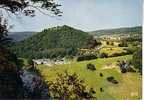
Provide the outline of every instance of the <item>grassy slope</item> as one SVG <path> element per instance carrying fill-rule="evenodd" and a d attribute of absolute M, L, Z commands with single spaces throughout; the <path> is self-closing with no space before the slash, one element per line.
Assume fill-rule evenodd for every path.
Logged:
<path fill-rule="evenodd" d="M 132 57 L 130 56 L 120 56 L 122 57 L 117 57 L 104 59 L 100 59 L 88 61 L 79 62 L 77 63 L 75 62 L 71 64 L 63 65 L 59 65 L 52 67 L 50 67 L 42 65 L 39 66 L 39 69 L 46 80 L 53 81 L 55 80 L 57 71 L 58 72 L 64 72 L 62 71 L 67 70 L 71 73 L 76 72 L 79 76 L 80 78 L 85 80 L 85 83 L 89 89 L 90 88 L 93 87 L 96 91 L 96 96 L 98 99 L 99 100 L 138 100 L 141 96 L 141 77 L 136 73 L 127 73 L 123 74 L 119 72 L 119 68 L 117 67 L 116 67 L 112 69 L 103 69 L 106 65 L 112 63 L 112 65 L 111 66 L 115 64 L 118 59 L 129 59 Z M 107 82 L 106 77 L 108 77 L 109 76 L 114 76 L 117 81 L 118 79 L 119 83 L 120 84 L 115 85 L 111 83 Z M 95 64 L 97 70 L 93 72 L 86 69 L 86 64 L 87 64 L 90 63 Z M 100 92 L 100 88 L 101 86 L 104 90 L 104 92 L 102 93 Z M 104 76 L 102 77 L 99 76 L 99 73 L 102 72 Z"/>
<path fill-rule="evenodd" d="M 101 49 L 100 52 L 101 53 L 107 53 L 109 55 L 113 55 L 111 54 L 118 53 L 125 52 L 127 51 L 123 49 L 127 47 L 105 47 Z"/>

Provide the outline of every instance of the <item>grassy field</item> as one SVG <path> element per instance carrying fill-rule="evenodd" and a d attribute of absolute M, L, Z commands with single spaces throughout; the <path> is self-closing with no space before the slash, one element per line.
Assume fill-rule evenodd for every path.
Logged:
<path fill-rule="evenodd" d="M 108 53 L 106 54 L 111 55 L 117 53 L 125 52 L 127 51 L 123 49 L 126 47 L 105 47 L 103 48 L 98 52 L 103 53 Z"/>
<path fill-rule="evenodd" d="M 124 73 L 122 74 L 119 69 L 118 66 L 115 65 L 117 60 L 127 59 L 131 59 L 132 56 L 130 55 L 126 55 L 128 56 L 115 57 L 113 58 L 99 59 L 88 61 L 78 62 L 74 62 L 70 64 L 60 65 L 56 65 L 52 67 L 45 66 L 43 65 L 39 65 L 38 68 L 45 79 L 49 81 L 55 81 L 57 73 L 62 73 L 66 70 L 68 70 L 69 73 L 73 73 L 76 72 L 79 76 L 79 77 L 85 81 L 85 86 L 86 84 L 87 88 L 94 88 L 96 92 L 96 96 L 98 99 L 99 100 L 139 100 L 141 97 L 141 76 L 136 73 Z M 113 84 L 108 82 L 106 79 L 109 76 L 114 76 L 115 78 L 119 83 L 117 84 Z M 87 70 L 86 65 L 89 63 L 91 63 L 95 65 L 96 67 L 96 71 L 93 71 Z M 105 76 L 101 77 L 99 76 L 100 72 Z M 100 88 L 103 88 L 104 92 L 100 92 Z"/>

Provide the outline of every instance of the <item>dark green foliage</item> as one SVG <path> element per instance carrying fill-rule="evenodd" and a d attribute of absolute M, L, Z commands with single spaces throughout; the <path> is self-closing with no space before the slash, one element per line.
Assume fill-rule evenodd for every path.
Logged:
<path fill-rule="evenodd" d="M 138 51 L 139 47 L 133 46 L 131 47 L 127 47 L 129 48 L 125 49 L 129 54 L 133 54 L 134 52 Z"/>
<path fill-rule="evenodd" d="M 104 92 L 103 88 L 100 88 L 100 92 Z"/>
<path fill-rule="evenodd" d="M 60 56 L 58 57 L 63 57 L 67 55 L 75 55 L 77 51 L 77 48 L 91 48 L 95 43 L 93 37 L 87 33 L 79 30 L 77 30 L 68 26 L 65 25 L 61 27 L 56 27 L 48 29 L 46 29 L 39 33 L 25 40 L 18 43 L 14 46 L 13 45 L 12 50 L 18 54 L 18 56 L 23 57 L 29 58 L 27 57 L 34 58 L 54 58 Z"/>
<path fill-rule="evenodd" d="M 108 58 L 108 54 L 106 53 L 102 53 L 98 56 L 101 58 Z"/>
<path fill-rule="evenodd" d="M 0 98 L 6 98 L 4 99 L 8 98 L 6 99 L 12 98 L 10 99 L 17 98 L 22 98 L 24 93 L 23 94 L 24 89 L 23 91 L 22 81 L 18 73 L 17 74 L 18 70 L 16 63 L 17 62 L 14 56 L 14 54 L 13 54 L 7 49 L 0 46 Z"/>
<path fill-rule="evenodd" d="M 135 68 L 129 67 L 125 70 L 127 70 L 127 72 L 135 72 L 137 71 L 133 69 Z"/>
<path fill-rule="evenodd" d="M 21 79 L 18 73 L 17 73 L 19 69 L 17 64 L 18 64 L 17 58 L 15 54 L 14 54 L 8 49 L 7 48 L 7 43 L 8 43 L 6 38 L 7 32 L 7 23 L 5 19 L 1 16 L 0 17 L 0 99 L 11 99 L 22 98 L 23 96 L 23 88 Z"/>
<path fill-rule="evenodd" d="M 139 70 L 140 73 L 142 73 L 142 48 L 140 48 L 140 49 L 136 51 L 133 55 L 132 61 L 131 61 L 134 67 Z"/>
<path fill-rule="evenodd" d="M 118 84 L 118 81 L 113 78 L 115 77 L 111 76 L 109 77 L 107 77 L 107 81 L 113 83 L 114 84 Z"/>
<path fill-rule="evenodd" d="M 128 47 L 128 45 L 126 41 L 122 42 L 117 46 L 122 47 Z"/>
<path fill-rule="evenodd" d="M 33 65 L 34 64 L 33 60 L 29 58 L 27 61 L 29 65 Z"/>
<path fill-rule="evenodd" d="M 95 92 L 92 88 L 89 90 L 87 90 L 85 84 L 84 86 L 84 81 L 79 79 L 77 75 L 78 74 L 73 73 L 75 74 L 68 74 L 68 72 L 63 73 L 65 74 L 58 74 L 58 76 L 55 82 L 49 82 L 49 94 L 51 98 L 52 96 L 52 99 L 63 100 L 77 100 L 90 99 L 94 99 L 93 94 L 95 94 Z"/>
<path fill-rule="evenodd" d="M 25 66 L 23 59 L 17 59 L 17 65 L 19 69 L 23 69 L 21 68 Z"/>
<path fill-rule="evenodd" d="M 108 46 L 110 44 L 108 40 L 106 43 Z"/>
<path fill-rule="evenodd" d="M 132 66 L 131 67 L 131 62 L 126 60 L 119 61 L 118 59 L 117 64 L 119 66 L 122 73 L 131 72 L 136 72 Z"/>
<path fill-rule="evenodd" d="M 121 68 L 121 73 L 126 73 L 127 71 L 124 67 L 122 70 Z"/>
<path fill-rule="evenodd" d="M 82 55 L 78 56 L 77 61 L 83 61 L 88 60 L 97 59 L 97 56 L 93 54 L 88 54 L 86 55 Z"/>
<path fill-rule="evenodd" d="M 87 69 L 93 71 L 97 70 L 96 69 L 94 64 L 89 63 L 88 65 L 87 63 Z"/>
<path fill-rule="evenodd" d="M 100 77 L 103 77 L 103 75 L 104 74 L 100 73 Z"/>

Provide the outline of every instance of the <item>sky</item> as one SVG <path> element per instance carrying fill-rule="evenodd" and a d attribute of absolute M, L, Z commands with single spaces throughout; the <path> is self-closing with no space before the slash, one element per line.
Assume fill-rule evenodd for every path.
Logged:
<path fill-rule="evenodd" d="M 109 29 L 123 27 L 130 27 L 142 25 L 142 0 L 58 0 L 58 4 L 59 3 L 63 5 L 59 8 L 63 11 L 63 16 L 59 18 L 55 17 L 52 17 L 44 15 L 38 11 L 36 16 L 32 18 L 30 17 L 18 17 L 12 16 L 9 20 L 10 24 L 14 26 L 13 27 L 10 31 L 41 31 L 44 29 L 56 26 L 68 25 L 77 29 L 80 29 L 84 31 L 92 31 L 104 29 Z"/>

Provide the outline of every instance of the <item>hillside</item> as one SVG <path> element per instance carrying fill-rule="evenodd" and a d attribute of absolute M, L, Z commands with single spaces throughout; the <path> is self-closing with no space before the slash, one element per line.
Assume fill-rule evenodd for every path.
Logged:
<path fill-rule="evenodd" d="M 120 34 L 142 34 L 142 27 L 140 26 L 136 26 L 138 27 L 127 27 L 121 28 L 111 29 L 101 30 L 90 32 L 88 32 L 92 35 L 98 36 L 103 35 L 107 35 Z"/>
<path fill-rule="evenodd" d="M 46 29 L 41 32 L 37 33 L 37 34 L 32 36 L 25 40 L 15 44 L 12 48 L 12 49 L 19 57 L 23 57 L 40 58 L 47 58 L 51 57 L 52 58 L 60 56 L 64 56 L 69 54 L 73 54 L 77 51 L 74 51 L 78 48 L 88 48 L 92 47 L 95 43 L 95 42 L 92 36 L 87 33 L 80 30 L 75 29 L 71 27 L 64 25 L 65 26 L 60 26 L 47 29 Z"/>
<path fill-rule="evenodd" d="M 35 32 L 31 32 L 28 31 L 24 32 L 9 32 L 8 34 L 8 38 L 11 38 L 13 40 L 11 41 L 17 42 L 21 41 L 30 37 L 35 34 L 37 33 Z"/>

